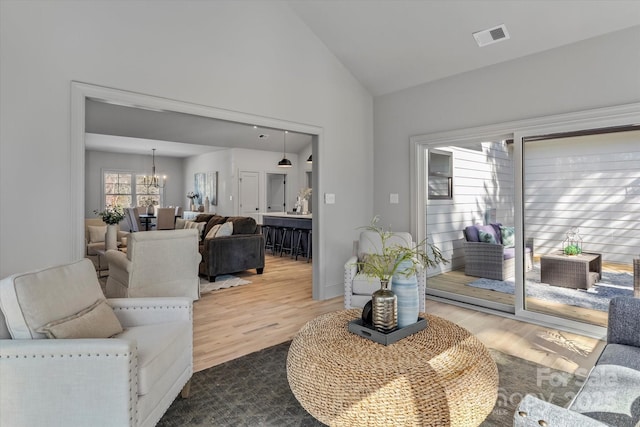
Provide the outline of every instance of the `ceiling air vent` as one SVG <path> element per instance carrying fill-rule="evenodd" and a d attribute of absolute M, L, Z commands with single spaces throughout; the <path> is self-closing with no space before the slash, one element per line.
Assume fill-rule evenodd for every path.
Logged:
<path fill-rule="evenodd" d="M 477 42 L 478 46 L 482 47 L 491 44 L 501 41 L 509 39 L 510 37 L 505 25 L 501 23 L 501 25 L 485 30 L 473 33 L 473 36 Z"/>

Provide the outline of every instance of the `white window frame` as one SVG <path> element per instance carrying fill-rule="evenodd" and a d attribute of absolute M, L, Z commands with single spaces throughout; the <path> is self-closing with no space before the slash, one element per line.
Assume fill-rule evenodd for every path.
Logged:
<path fill-rule="evenodd" d="M 426 149 L 458 144 L 501 136 L 508 137 L 513 136 L 514 144 L 514 168 L 515 210 L 514 223 L 516 231 L 516 273 L 515 314 L 510 314 L 487 308 L 482 309 L 493 313 L 549 327 L 556 328 L 600 338 L 606 337 L 606 328 L 549 315 L 525 310 L 524 288 L 523 249 L 524 245 L 523 176 L 523 138 L 566 132 L 640 124 L 640 103 L 629 104 L 536 118 L 444 132 L 412 136 L 410 140 L 411 203 L 411 233 L 420 241 L 426 237 L 426 191 L 423 177 L 427 174 L 424 150 Z"/>
<path fill-rule="evenodd" d="M 106 199 L 107 195 L 105 189 L 106 180 L 105 179 L 105 175 L 109 173 L 114 173 L 122 175 L 126 175 L 127 174 L 131 176 L 131 183 L 132 189 L 131 194 L 133 206 L 130 207 L 137 207 L 137 200 L 139 196 L 142 196 L 142 194 L 138 195 L 136 189 L 137 191 L 137 177 L 146 175 L 145 173 L 128 170 L 117 169 L 109 168 L 103 168 L 101 176 L 101 202 L 103 209 L 107 206 Z M 164 188 L 159 188 L 159 206 L 163 206 L 164 192 Z"/>

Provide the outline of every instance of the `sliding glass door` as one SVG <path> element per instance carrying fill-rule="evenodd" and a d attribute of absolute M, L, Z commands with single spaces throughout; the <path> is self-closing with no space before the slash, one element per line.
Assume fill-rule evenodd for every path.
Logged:
<path fill-rule="evenodd" d="M 524 224 L 528 244 L 525 256 L 525 308 L 529 311 L 600 326 L 606 326 L 608 303 L 611 298 L 618 295 L 633 295 L 633 257 L 637 258 L 640 248 L 640 131 L 548 135 L 543 137 L 530 136 L 523 139 L 523 202 Z"/>
<path fill-rule="evenodd" d="M 428 271 L 427 287 L 429 294 L 514 313 L 514 281 L 515 265 L 513 244 L 506 250 L 508 267 L 504 265 L 505 250 L 501 242 L 501 226 L 514 230 L 514 168 L 512 142 L 506 135 L 467 141 L 453 141 L 443 144 L 425 144 L 420 146 L 422 202 L 424 223 L 420 224 L 424 233 L 421 238 L 425 237 L 439 248 L 450 263 Z M 491 243 L 480 243 L 480 233 L 488 232 L 498 240 Z"/>

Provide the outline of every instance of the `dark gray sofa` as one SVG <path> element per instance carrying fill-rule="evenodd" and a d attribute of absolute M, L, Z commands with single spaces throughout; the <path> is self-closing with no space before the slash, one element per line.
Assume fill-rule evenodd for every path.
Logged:
<path fill-rule="evenodd" d="M 610 301 L 607 343 L 595 366 L 590 372 L 581 389 L 567 408 L 559 407 L 530 395 L 526 396 L 520 403 L 514 415 L 514 426 L 519 427 L 560 426 L 567 427 L 590 427 L 595 426 L 636 427 L 640 425 L 640 299 L 631 297 L 616 297 Z"/>
<path fill-rule="evenodd" d="M 234 273 L 255 268 L 258 274 L 263 274 L 265 263 L 264 238 L 260 225 L 257 225 L 254 219 L 249 217 L 226 217 L 202 214 L 195 218 L 195 222 L 202 222 L 206 220 L 207 224 L 202 235 L 206 236 L 213 226 L 227 222 L 233 222 L 233 234 L 229 236 L 202 239 L 199 249 L 202 259 L 199 268 L 199 273 L 208 277 L 209 281 L 215 281 L 216 276 Z"/>

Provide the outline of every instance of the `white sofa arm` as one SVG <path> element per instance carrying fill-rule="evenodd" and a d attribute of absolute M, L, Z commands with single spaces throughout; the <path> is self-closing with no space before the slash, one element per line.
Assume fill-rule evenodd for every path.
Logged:
<path fill-rule="evenodd" d="M 39 339 L 35 340 L 0 340 L 0 376 L 2 383 L 0 390 L 0 425 L 41 426 L 93 426 L 132 425 L 136 423 L 137 387 L 137 363 L 136 342 L 119 339 L 79 339 L 68 340 Z M 29 400 L 30 404 L 25 404 L 25 399 Z"/>
<path fill-rule="evenodd" d="M 344 307 L 347 309 L 352 308 L 351 302 L 352 298 L 353 290 L 353 281 L 357 273 L 358 269 L 357 264 L 358 260 L 357 256 L 351 256 L 344 265 Z"/>
<path fill-rule="evenodd" d="M 192 322 L 192 302 L 190 298 L 182 297 L 150 297 L 146 298 L 112 298 L 107 300 L 110 304 L 123 327 L 128 327 L 177 321 L 188 321 Z"/>

